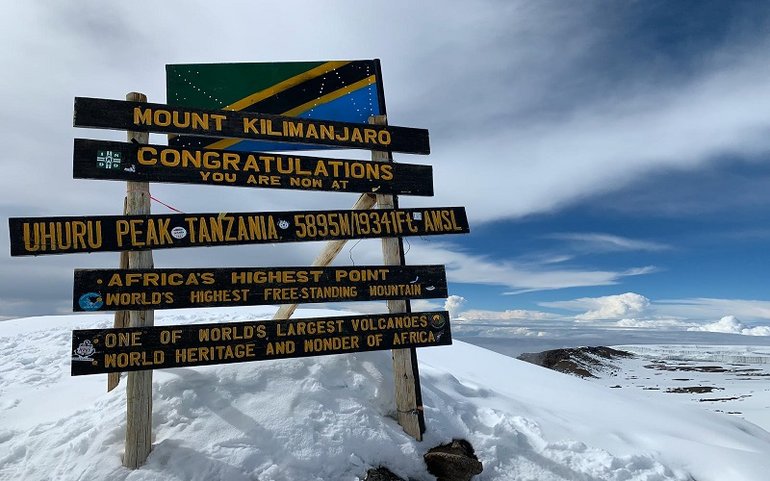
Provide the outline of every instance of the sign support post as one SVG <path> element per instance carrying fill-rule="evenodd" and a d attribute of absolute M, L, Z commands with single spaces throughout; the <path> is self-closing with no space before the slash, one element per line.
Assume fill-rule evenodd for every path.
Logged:
<path fill-rule="evenodd" d="M 407 349 L 393 349 L 392 353 L 397 414 L 397 420 L 407 434 L 420 441 L 425 430 L 425 424 L 419 380 L 419 374 L 415 348 Z M 385 265 L 404 265 L 403 241 L 401 237 L 382 238 L 382 247 Z M 409 300 L 387 300 L 389 313 L 411 313 L 411 306 Z M 378 209 L 390 209 L 397 208 L 398 204 L 397 195 L 376 195 Z M 372 161 L 393 161 L 391 152 L 372 151 Z M 370 117 L 370 124 L 381 125 L 387 125 L 387 118 L 384 114 Z"/>
<path fill-rule="evenodd" d="M 402 237 L 468 233 L 465 207 L 426 207 L 399 209 L 398 195 L 433 196 L 432 167 L 393 162 L 392 152 L 430 153 L 428 130 L 387 125 L 379 60 L 296 64 L 282 70 L 280 83 L 270 74 L 261 90 L 223 106 L 220 98 L 202 108 L 148 103 L 145 93 L 129 92 L 126 101 L 75 97 L 73 126 L 126 130 L 128 142 L 74 139 L 73 177 L 127 181 L 123 215 L 8 218 L 11 256 L 31 256 L 89 252 L 120 252 L 119 269 L 75 269 L 73 296 L 73 311 L 117 310 L 112 328 L 73 331 L 71 357 L 73 376 L 110 373 L 106 390 L 112 391 L 126 372 L 126 434 L 122 465 L 131 470 L 143 466 L 152 450 L 152 382 L 154 369 L 221 364 L 384 350 L 392 350 L 397 421 L 406 433 L 421 442 L 426 430 L 416 348 L 452 344 L 449 314 L 445 311 L 412 312 L 410 300 L 447 297 L 447 285 L 444 265 L 406 265 Z M 230 186 L 363 193 L 350 210 L 335 210 L 151 214 L 150 181 Z M 153 249 L 319 241 L 329 241 L 310 267 L 266 267 L 154 269 Z M 207 306 L 262 305 L 282 303 L 273 320 L 154 327 L 154 310 Z M 288 320 L 300 302 L 343 302 L 387 299 L 388 314 L 344 316 Z M 247 146 L 300 143 L 299 150 L 321 145 L 371 150 L 371 161 L 307 156 L 285 156 L 244 148 L 226 150 L 233 139 Z M 382 239 L 383 264 L 370 266 L 328 267 L 349 239 Z M 325 106 L 355 92 L 355 99 L 369 98 L 368 105 L 337 119 L 319 120 L 305 116 L 333 112 L 339 105 Z M 177 146 L 149 145 L 149 133 L 182 134 Z M 233 90 L 239 95 L 256 87 L 250 83 Z M 195 102 L 196 96 L 177 95 L 175 100 Z M 317 95 L 312 103 L 306 95 Z"/>
<path fill-rule="evenodd" d="M 313 262 L 311 266 L 321 267 L 330 265 L 348 241 L 343 239 L 328 241 L 322 251 Z M 354 205 L 352 206 L 352 210 L 366 210 L 372 208 L 375 203 L 375 195 L 366 193 L 361 195 Z M 289 319 L 293 314 L 298 306 L 298 304 L 287 304 L 281 305 L 273 318 L 275 320 Z"/>
<path fill-rule="evenodd" d="M 114 315 L 114 321 L 113 328 L 122 328 L 129 327 L 128 323 L 129 311 L 122 311 L 116 311 Z M 120 372 L 108 373 L 107 392 L 109 392 L 116 388 L 120 382 L 121 374 Z M 129 251 L 122 251 L 120 254 L 119 269 L 128 269 L 128 259 Z M 128 197 L 124 198 L 124 215 L 127 215 Z"/>
<path fill-rule="evenodd" d="M 152 429 L 152 369 L 138 372 L 129 372 L 127 376 L 127 406 L 125 451 L 122 464 L 127 468 L 135 469 L 143 465 L 152 449 L 151 435 Z M 149 182 L 127 182 L 126 215 L 150 215 L 150 201 Z M 128 252 L 128 267 L 134 269 L 153 269 L 152 250 Z M 129 311 L 129 327 L 154 326 L 154 311 Z M 149 133 L 143 132 L 127 131 L 128 141 L 146 145 L 149 140 Z M 147 102 L 147 96 L 134 91 L 126 95 L 126 100 L 136 102 Z"/>

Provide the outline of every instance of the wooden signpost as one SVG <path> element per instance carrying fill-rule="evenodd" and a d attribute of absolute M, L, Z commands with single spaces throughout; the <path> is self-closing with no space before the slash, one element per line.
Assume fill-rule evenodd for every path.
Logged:
<path fill-rule="evenodd" d="M 397 420 L 406 433 L 421 441 L 425 430 L 425 423 L 420 384 L 419 370 L 415 348 L 396 348 L 391 352 L 394 375 L 396 411 Z M 405 259 L 402 237 L 396 238 L 383 238 L 381 243 L 384 263 L 388 265 L 405 265 Z M 388 300 L 387 305 L 389 313 L 411 313 L 411 303 L 409 299 L 401 300 Z M 389 209 L 398 208 L 399 204 L 398 197 L 394 195 L 381 195 L 376 196 L 377 206 L 381 209 Z M 383 151 L 372 151 L 372 160 L 393 162 L 391 153 Z M 383 111 L 383 115 L 373 116 L 368 122 L 377 125 L 387 125 L 387 118 Z"/>
<path fill-rule="evenodd" d="M 405 266 L 401 237 L 469 233 L 464 207 L 399 208 L 397 194 L 433 196 L 431 166 L 392 163 L 392 152 L 429 154 L 428 130 L 387 126 L 379 60 L 251 66 L 281 81 L 259 80 L 262 90 L 252 91 L 251 79 L 227 94 L 227 105 L 205 104 L 205 108 L 147 103 L 144 94 L 130 93 L 125 101 L 76 97 L 74 126 L 127 130 L 129 143 L 75 139 L 73 162 L 73 177 L 127 181 L 124 215 L 9 218 L 11 256 L 23 256 L 110 251 L 121 252 L 120 269 L 77 269 L 74 276 L 73 303 L 74 311 L 117 311 L 114 328 L 72 331 L 72 375 L 109 373 L 108 390 L 116 386 L 121 372 L 128 372 L 126 446 L 122 464 L 132 469 L 143 465 L 151 449 L 152 373 L 154 369 L 243 362 L 392 349 L 398 421 L 407 433 L 421 441 L 425 426 L 415 348 L 451 344 L 449 317 L 445 311 L 411 313 L 409 299 L 445 298 L 448 294 L 444 266 L 430 265 Z M 150 181 L 232 186 L 363 193 L 352 210 L 214 213 L 150 215 Z M 330 241 L 313 266 L 153 269 L 152 249 L 313 241 Z M 273 321 L 262 321 L 154 327 L 154 310 L 209 306 L 237 306 L 282 304 Z M 388 300 L 388 314 L 288 320 L 298 303 L 359 301 Z M 383 266 L 327 267 L 347 239 L 383 238 Z M 372 161 L 253 152 L 254 145 L 283 145 L 295 149 L 336 147 L 371 149 Z M 184 88 L 188 65 L 168 69 L 177 75 L 174 102 L 187 99 Z M 172 146 L 148 145 L 148 132 L 179 134 Z M 368 98 L 370 123 L 361 124 L 361 110 L 348 106 Z M 199 78 L 216 84 L 222 76 L 206 67 Z M 320 86 L 321 93 L 309 93 L 308 85 Z M 336 120 L 321 120 L 320 112 L 330 114 Z"/>
<path fill-rule="evenodd" d="M 79 139 L 74 140 L 73 174 L 75 178 L 151 182 L 160 182 L 266 188 L 350 192 L 392 193 L 425 196 L 433 196 L 432 167 L 424 165 L 364 161 L 266 153 L 198 149 Z"/>
<path fill-rule="evenodd" d="M 152 371 L 128 372 L 126 383 L 126 421 L 125 450 L 123 458 L 124 465 L 133 469 L 142 465 L 152 449 Z M 125 200 L 125 214 L 150 215 L 151 209 L 149 183 L 143 182 L 127 182 L 127 190 Z M 149 269 L 154 267 L 152 252 L 146 248 L 139 250 L 124 250 L 121 255 L 127 251 L 128 268 L 139 269 Z M 140 328 L 154 325 L 154 310 L 131 310 L 128 314 L 128 327 Z M 127 131 L 127 140 L 142 144 L 148 143 L 149 135 L 143 132 Z M 131 92 L 126 97 L 129 101 L 144 102 L 148 99 L 143 93 Z M 120 319 L 116 316 L 116 325 Z"/>
<path fill-rule="evenodd" d="M 313 241 L 335 239 L 354 239 L 408 236 L 424 236 L 467 233 L 469 229 L 464 207 L 433 208 L 311 211 L 224 213 L 116 216 L 10 218 L 11 256 L 42 255 L 87 252 L 98 252 L 226 245 L 256 244 Z"/>
<path fill-rule="evenodd" d="M 428 130 L 393 126 L 371 126 L 355 123 L 317 120 L 266 114 L 232 111 L 195 109 L 158 104 L 80 97 L 75 97 L 74 127 L 98 128 L 218 137 L 229 137 L 287 142 L 366 149 L 373 149 L 416 154 L 430 154 Z"/>
<path fill-rule="evenodd" d="M 72 376 L 125 371 L 134 371 L 303 357 L 390 349 L 395 348 L 436 346 L 452 344 L 448 311 L 389 314 L 260 321 L 113 329 L 74 330 L 72 340 Z"/>
<path fill-rule="evenodd" d="M 444 266 L 439 265 L 407 266 L 305 267 L 259 268 L 247 267 L 200 269 L 155 269 L 149 270 L 123 269 L 74 270 L 73 311 L 106 311 L 150 308 L 155 310 L 197 307 L 210 307 L 380 300 L 411 298 L 416 299 L 447 298 L 447 290 Z"/>

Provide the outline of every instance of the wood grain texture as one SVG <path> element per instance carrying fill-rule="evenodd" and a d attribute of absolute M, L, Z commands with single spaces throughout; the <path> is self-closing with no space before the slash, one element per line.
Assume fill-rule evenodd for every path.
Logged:
<path fill-rule="evenodd" d="M 397 420 L 407 434 L 420 441 L 425 430 L 424 414 L 421 399 L 418 368 L 415 349 L 393 349 L 392 354 L 397 415 Z M 385 265 L 404 265 L 402 238 L 382 238 L 382 248 Z M 404 313 L 412 311 L 408 300 L 388 300 L 387 305 L 390 313 Z M 397 197 L 393 195 L 377 195 L 377 207 L 381 209 L 394 209 L 398 207 Z M 392 161 L 392 157 L 389 152 L 372 151 L 372 161 Z M 381 115 L 370 118 L 370 123 L 378 125 L 387 125 L 387 116 Z"/>
<path fill-rule="evenodd" d="M 121 370 L 136 371 L 307 357 L 391 349 L 395 346 L 408 347 L 427 347 L 451 344 L 451 330 L 447 311 L 430 311 L 404 314 L 378 314 L 296 319 L 228 322 L 205 324 L 149 326 L 138 328 L 74 330 L 72 336 L 73 353 L 83 353 L 72 357 L 72 376 L 90 375 Z M 87 347 L 100 346 L 89 353 Z"/>
<path fill-rule="evenodd" d="M 432 207 L 428 208 L 244 212 L 218 212 L 175 214 L 92 216 L 73 216 L 9 218 L 11 256 L 50 255 L 84 252 L 112 252 L 193 247 L 255 244 L 392 237 L 397 236 L 429 236 L 465 233 L 469 231 L 465 207 Z"/>
<path fill-rule="evenodd" d="M 128 327 L 129 325 L 128 311 L 116 311 L 114 317 L 113 328 L 121 328 Z M 118 373 L 109 373 L 107 383 L 107 392 L 111 391 L 119 385 L 121 376 L 121 373 L 117 372 Z M 124 251 L 120 253 L 119 269 L 128 269 L 128 251 Z M 124 214 L 126 206 L 127 201 L 124 201 Z"/>
<path fill-rule="evenodd" d="M 99 128 L 160 133 L 195 135 L 209 137 L 228 137 L 271 141 L 368 149 L 379 147 L 398 152 L 421 154 L 430 154 L 429 133 L 424 129 L 390 126 L 369 126 L 358 123 L 319 120 L 239 111 L 197 109 L 131 101 L 76 97 L 75 104 L 74 127 Z"/>
<path fill-rule="evenodd" d="M 73 311 L 106 311 L 140 309 L 167 309 L 264 305 L 299 303 L 344 302 L 396 299 L 431 299 L 448 297 L 444 265 L 415 265 L 405 266 L 359 265 L 349 266 L 256 267 L 133 269 L 76 269 L 74 273 Z M 97 294 L 102 302 L 83 306 L 80 300 Z"/>
<path fill-rule="evenodd" d="M 143 465 L 152 449 L 152 370 L 141 372 L 129 372 L 127 376 L 127 405 L 125 451 L 122 464 L 127 468 L 136 469 Z M 149 184 L 145 182 L 127 182 L 126 207 L 127 213 L 133 215 L 149 215 L 151 210 Z M 153 267 L 152 250 L 128 252 L 128 268 L 149 269 Z M 142 327 L 154 325 L 154 311 L 129 311 L 129 327 Z M 149 133 L 128 131 L 128 141 L 146 144 L 149 138 Z M 133 92 L 126 95 L 126 100 L 136 102 L 146 102 L 146 95 Z"/>
<path fill-rule="evenodd" d="M 363 161 L 359 160 L 231 150 L 211 150 L 83 139 L 75 139 L 73 153 L 73 177 L 86 179 L 136 181 L 193 184 L 232 187 L 367 193 L 371 192 L 423 196 L 433 196 L 432 166 L 426 165 Z"/>

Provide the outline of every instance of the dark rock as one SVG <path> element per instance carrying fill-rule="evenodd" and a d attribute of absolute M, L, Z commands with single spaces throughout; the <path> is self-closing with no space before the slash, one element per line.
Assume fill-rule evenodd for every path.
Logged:
<path fill-rule="evenodd" d="M 716 390 L 724 390 L 724 388 L 717 387 L 711 386 L 690 386 L 686 387 L 681 387 L 669 388 L 665 391 L 668 393 L 695 393 L 699 394 L 706 393 L 710 393 Z"/>
<path fill-rule="evenodd" d="M 609 361 L 619 358 L 628 358 L 635 357 L 631 353 L 602 346 L 586 347 L 557 349 L 535 353 L 523 353 L 516 358 L 521 360 L 557 371 L 582 377 L 597 377 L 590 371 L 610 367 Z"/>
<path fill-rule="evenodd" d="M 377 468 L 373 468 L 368 470 L 364 481 L 405 481 L 404 479 L 398 476 L 393 473 L 387 468 L 383 466 Z"/>
<path fill-rule="evenodd" d="M 467 440 L 455 439 L 450 443 L 432 448 L 423 456 L 429 472 L 437 477 L 437 481 L 469 481 L 473 476 L 482 472 L 483 468 L 482 464 L 478 459 L 471 444 Z"/>

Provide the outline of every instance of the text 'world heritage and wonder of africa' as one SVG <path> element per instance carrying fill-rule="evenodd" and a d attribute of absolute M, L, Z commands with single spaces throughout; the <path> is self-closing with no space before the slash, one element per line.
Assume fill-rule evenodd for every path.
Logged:
<path fill-rule="evenodd" d="M 74 330 L 72 340 L 72 375 L 78 375 L 254 361 L 369 351 L 447 345 L 452 344 L 448 313 L 444 311 L 411 313 L 245 322 L 214 324 L 108 329 Z"/>

